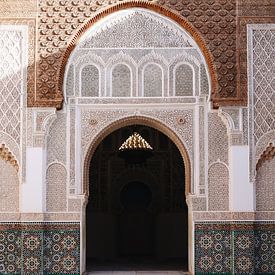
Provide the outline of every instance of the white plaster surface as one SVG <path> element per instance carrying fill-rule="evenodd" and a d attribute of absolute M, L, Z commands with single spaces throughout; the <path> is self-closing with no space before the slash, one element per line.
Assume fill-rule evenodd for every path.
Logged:
<path fill-rule="evenodd" d="M 38 148 L 27 148 L 26 153 L 26 183 L 22 185 L 21 210 L 28 213 L 43 212 L 44 208 L 44 180 L 45 176 L 43 170 L 45 159 L 45 153 L 43 148 L 36 147 Z"/>
<path fill-rule="evenodd" d="M 230 176 L 231 180 L 230 191 L 230 205 L 231 211 L 254 211 L 254 191 L 253 184 L 249 180 L 249 146 L 230 146 Z"/>

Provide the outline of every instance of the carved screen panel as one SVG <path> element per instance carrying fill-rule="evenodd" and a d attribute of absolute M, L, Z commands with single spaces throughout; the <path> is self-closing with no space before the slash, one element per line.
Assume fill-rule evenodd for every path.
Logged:
<path fill-rule="evenodd" d="M 213 211 L 227 211 L 229 208 L 229 175 L 227 167 L 222 163 L 214 163 L 209 169 L 208 175 L 209 179 L 208 188 L 208 194 L 209 198 L 208 199 L 209 203 L 208 206 L 208 210 Z"/>
<path fill-rule="evenodd" d="M 274 175 L 275 167 L 275 158 L 274 156 L 272 160 L 266 160 L 258 170 L 257 172 L 256 183 L 256 210 L 259 211 L 275 211 L 275 179 Z"/>
<path fill-rule="evenodd" d="M 112 96 L 115 97 L 130 97 L 131 95 L 131 72 L 128 66 L 124 64 L 117 64 L 114 69 L 113 67 L 112 74 Z"/>
<path fill-rule="evenodd" d="M 193 73 L 192 69 L 189 65 L 185 64 L 182 64 L 178 66 L 175 71 L 175 95 L 178 96 L 192 96 L 193 94 Z"/>
<path fill-rule="evenodd" d="M 154 64 L 148 64 L 145 68 L 143 73 L 143 77 L 144 83 L 143 82 L 144 88 L 144 96 L 147 97 L 162 97 L 163 93 L 163 77 L 162 70 L 158 65 Z"/>
<path fill-rule="evenodd" d="M 0 158 L 0 188 L 1 192 L 0 207 L 0 211 L 3 212 L 14 212 L 19 211 L 19 181 L 17 172 L 15 167 L 10 163 Z"/>
<path fill-rule="evenodd" d="M 50 166 L 47 171 L 47 183 L 46 204 L 46 210 L 49 212 L 63 212 L 67 210 L 67 199 L 66 178 L 66 174 L 67 176 L 66 170 L 63 165 L 56 163 Z"/>
<path fill-rule="evenodd" d="M 88 65 L 83 68 L 81 75 L 82 91 L 81 89 L 82 96 L 89 97 L 98 97 L 99 95 L 99 71 L 97 67 L 93 65 Z"/>

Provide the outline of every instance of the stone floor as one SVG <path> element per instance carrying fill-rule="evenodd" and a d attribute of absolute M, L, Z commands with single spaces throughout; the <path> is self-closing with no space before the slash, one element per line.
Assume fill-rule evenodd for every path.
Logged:
<path fill-rule="evenodd" d="M 175 271 L 95 271 L 87 273 L 87 275 L 187 275 L 188 273 L 189 272 Z"/>

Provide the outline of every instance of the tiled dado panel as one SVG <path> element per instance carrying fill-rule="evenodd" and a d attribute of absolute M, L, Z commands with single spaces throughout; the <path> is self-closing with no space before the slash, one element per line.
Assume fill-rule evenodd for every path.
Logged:
<path fill-rule="evenodd" d="M 0 226 L 0 274 L 8 274 L 13 275 L 26 274 L 39 275 L 37 274 L 59 275 L 66 274 L 75 275 L 80 273 L 79 269 L 80 263 L 80 227 L 79 223 L 2 223 Z"/>
<path fill-rule="evenodd" d="M 205 222 L 201 223 L 195 224 L 195 267 L 196 275 L 209 274 L 221 274 L 230 275 L 236 274 L 240 275 L 247 274 L 257 274 L 261 275 L 270 274 L 275 274 L 275 222 L 247 222 L 217 223 Z"/>

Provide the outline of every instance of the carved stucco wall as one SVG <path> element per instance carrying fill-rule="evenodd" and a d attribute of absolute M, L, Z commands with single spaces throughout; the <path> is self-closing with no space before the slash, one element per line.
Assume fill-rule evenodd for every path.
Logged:
<path fill-rule="evenodd" d="M 19 211 L 19 180 L 18 173 L 15 167 L 9 162 L 5 160 L 3 160 L 0 156 L 0 208 L 0 212 L 15 212 Z"/>
<path fill-rule="evenodd" d="M 176 109 L 172 110 L 161 108 L 162 109 L 156 108 L 149 110 L 146 108 L 139 109 L 138 114 L 133 108 L 129 109 L 113 110 L 88 110 L 84 107 L 81 111 L 81 148 L 79 148 L 81 153 L 81 169 L 84 167 L 84 161 L 92 144 L 98 141 L 97 138 L 100 133 L 104 130 L 108 132 L 108 128 L 113 127 L 119 122 L 127 121 L 128 118 L 132 118 L 133 123 L 135 122 L 134 117 L 136 116 L 138 122 L 143 116 L 145 123 L 148 117 L 148 126 L 150 126 L 150 120 L 154 120 L 159 123 L 159 128 L 163 123 L 174 132 L 184 145 L 189 156 L 192 167 L 193 157 L 193 119 L 192 121 L 193 114 L 193 110 L 188 110 Z M 82 169 L 80 174 L 85 173 Z"/>
<path fill-rule="evenodd" d="M 275 162 L 275 157 L 274 157 L 270 160 L 266 160 L 257 171 L 256 182 L 256 210 L 259 211 L 275 211 L 275 178 L 274 174 Z"/>
<path fill-rule="evenodd" d="M 58 163 L 53 163 L 48 167 L 47 172 L 47 183 L 46 204 L 46 210 L 49 212 L 63 212 L 67 211 L 67 184 L 66 186 L 67 173 L 65 168 L 62 164 Z"/>
<path fill-rule="evenodd" d="M 47 140 L 47 164 L 49 165 L 54 162 L 59 162 L 63 164 L 64 166 L 66 163 L 66 146 L 67 128 L 66 126 L 67 114 L 58 112 L 57 117 L 57 118 L 53 123 L 50 129 Z"/>
<path fill-rule="evenodd" d="M 250 179 L 253 180 L 256 174 L 256 165 L 262 154 L 269 144 L 275 142 L 275 99 L 274 95 L 275 89 L 275 65 L 274 61 L 275 55 L 275 24 L 262 24 L 252 25 L 254 24 L 248 26 L 248 46 L 249 92 L 249 112 L 250 160 Z"/>
<path fill-rule="evenodd" d="M 225 163 L 228 164 L 228 155 L 229 145 L 226 125 L 224 123 L 217 113 L 209 113 L 208 118 L 208 130 L 209 128 L 208 135 L 208 163 L 211 164 L 219 160 L 220 161 Z"/>
<path fill-rule="evenodd" d="M 208 113 L 208 161 L 209 165 L 208 176 L 208 209 L 211 211 L 224 211 L 229 210 L 229 172 L 227 167 L 229 160 L 228 161 L 229 145 L 229 138 L 227 132 L 227 127 L 219 116 L 217 112 L 215 113 Z"/>
<path fill-rule="evenodd" d="M 121 11 L 107 17 L 100 23 L 91 28 L 81 39 L 69 58 L 65 75 L 65 98 L 74 96 L 87 95 L 88 84 L 80 81 L 89 79 L 97 91 L 97 97 L 159 97 L 204 95 L 209 96 L 209 74 L 206 68 L 206 62 L 198 46 L 188 33 L 172 22 L 154 12 L 138 8 L 130 10 Z M 87 68 L 99 70 L 95 79 L 88 78 L 91 73 Z M 182 70 L 179 76 L 178 66 Z M 154 31 L 161 26 L 161 31 Z"/>
<path fill-rule="evenodd" d="M 225 164 L 220 162 L 216 162 L 210 166 L 208 174 L 209 178 L 208 183 L 208 210 L 211 211 L 228 211 L 229 209 L 229 173 L 228 169 Z"/>
<path fill-rule="evenodd" d="M 25 143 L 25 136 L 24 132 L 25 126 L 25 118 L 24 120 L 25 109 L 20 107 L 26 107 L 27 68 L 27 30 L 27 26 L 0 25 L 0 144 L 6 144 L 16 159 L 21 168 L 22 163 L 20 159 L 24 159 L 25 153 L 24 147 Z M 24 168 L 21 174 L 24 175 Z"/>
<path fill-rule="evenodd" d="M 130 1 L 126 0 L 100 1 L 71 1 L 25 0 L 6 0 L 1 2 L 0 12 L 1 24 L 20 24 L 24 23 L 29 25 L 29 57 L 30 65 L 28 73 L 28 106 L 60 106 L 61 98 L 61 89 L 58 85 L 58 76 L 63 58 L 69 43 L 76 34 L 95 14 L 114 6 L 121 5 L 130 5 L 135 6 L 152 5 L 153 9 L 169 8 L 182 18 L 188 21 L 203 38 L 208 48 L 212 53 L 219 80 L 219 89 L 217 105 L 223 103 L 236 105 L 246 101 L 247 89 L 247 52 L 246 48 L 247 42 L 247 24 L 256 23 L 275 23 L 275 18 L 274 14 L 275 4 L 273 0 L 260 1 L 232 0 L 228 1 L 222 0 L 199 1 L 195 2 L 190 0 L 181 1 L 159 0 Z M 50 77 L 52 81 L 44 82 Z M 35 24 L 37 24 L 38 30 L 36 33 Z M 36 48 L 35 41 L 39 41 Z M 59 87 L 60 91 L 56 92 Z"/>

